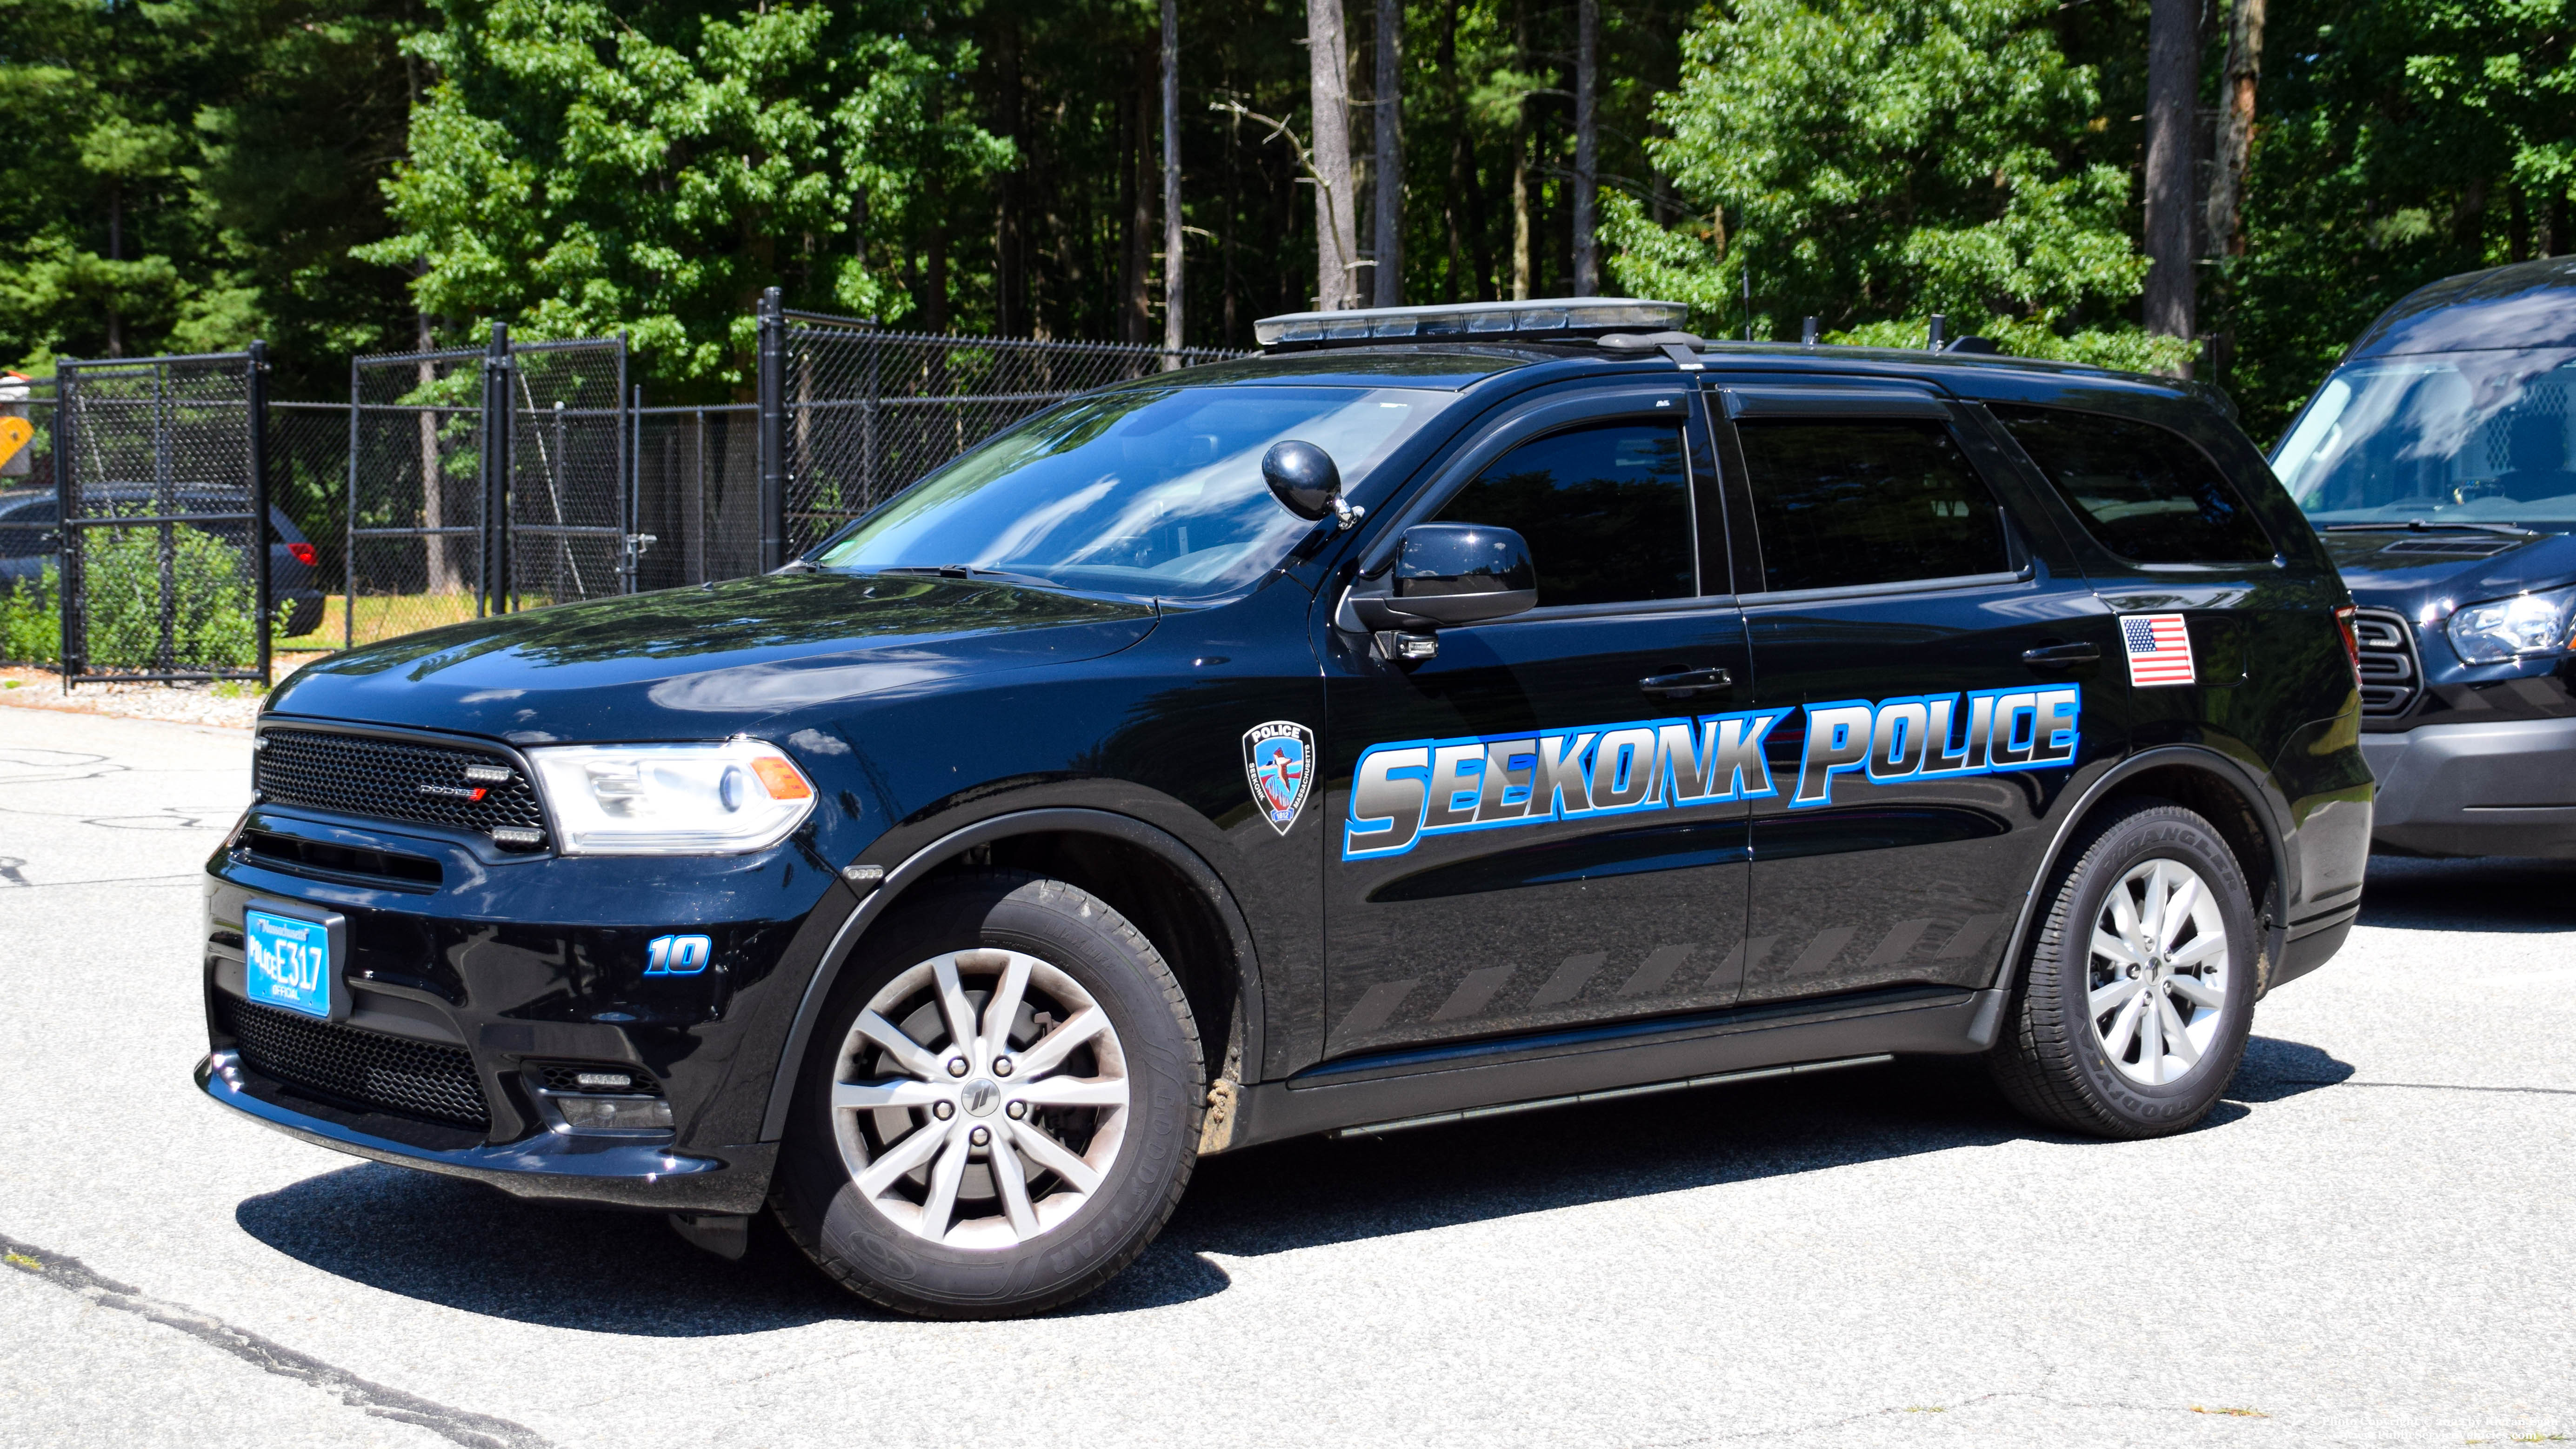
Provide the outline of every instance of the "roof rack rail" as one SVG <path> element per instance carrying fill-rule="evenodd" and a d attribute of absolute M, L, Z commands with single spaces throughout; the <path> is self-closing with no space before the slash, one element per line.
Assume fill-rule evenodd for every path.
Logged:
<path fill-rule="evenodd" d="M 1264 350 L 1283 351 L 1370 344 L 1383 341 L 1445 339 L 1488 341 L 1526 341 L 1552 339 L 1590 339 L 1612 332 L 1677 330 L 1687 322 L 1687 303 L 1625 298 L 1562 298 L 1296 313 L 1257 319 L 1255 337 Z"/>

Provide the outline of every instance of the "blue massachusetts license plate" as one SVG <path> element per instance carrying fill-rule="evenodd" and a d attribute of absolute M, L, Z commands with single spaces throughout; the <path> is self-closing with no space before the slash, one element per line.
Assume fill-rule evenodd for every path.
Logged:
<path fill-rule="evenodd" d="M 331 985 L 333 974 L 327 927 L 321 923 L 277 915 L 253 909 L 245 912 L 247 998 L 256 1003 L 290 1009 L 328 1020 L 332 1014 Z"/>

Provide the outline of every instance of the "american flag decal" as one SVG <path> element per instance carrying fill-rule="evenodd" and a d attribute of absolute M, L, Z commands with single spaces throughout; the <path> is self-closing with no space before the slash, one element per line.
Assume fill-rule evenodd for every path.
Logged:
<path fill-rule="evenodd" d="M 2184 615 L 2179 614 L 2121 616 L 2120 620 L 2132 686 L 2190 685 L 2196 682 L 2193 658 Z"/>

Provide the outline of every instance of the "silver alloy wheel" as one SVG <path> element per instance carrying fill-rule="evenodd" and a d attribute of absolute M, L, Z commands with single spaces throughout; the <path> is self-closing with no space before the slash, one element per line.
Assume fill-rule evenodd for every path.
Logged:
<path fill-rule="evenodd" d="M 2111 890 L 2096 919 L 2090 945 L 2088 1016 L 2111 1062 L 2127 1079 L 2146 1085 L 2161 1085 L 2177 1079 L 2197 1063 L 2215 1038 L 2232 983 L 2226 927 L 2219 901 L 2200 875 L 2182 861 L 2159 857 L 2134 866 Z"/>
<path fill-rule="evenodd" d="M 1111 1171 L 1127 1129 L 1132 1092 L 1118 1035 L 1097 1001 L 1067 974 L 1041 959 L 1008 950 L 980 949 L 942 955 L 917 964 L 880 989 L 856 1019 L 842 1049 L 832 1097 L 832 1120 L 851 1179 L 872 1207 L 909 1233 L 956 1249 L 1008 1249 L 1058 1227 L 1080 1209 Z"/>

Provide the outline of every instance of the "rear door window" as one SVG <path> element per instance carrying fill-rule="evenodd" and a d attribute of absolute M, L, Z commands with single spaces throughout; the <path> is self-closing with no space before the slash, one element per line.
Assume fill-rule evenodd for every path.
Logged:
<path fill-rule="evenodd" d="M 1872 585 L 2009 572 L 2013 566 L 2000 508 L 1944 424 L 1932 420 L 1855 418 L 1826 420 L 1746 419 L 1736 425 L 1746 463 L 1766 592 Z"/>
<path fill-rule="evenodd" d="M 1443 507 L 1439 520 L 1513 528 L 1528 545 L 1537 574 L 1539 606 L 1635 602 L 1688 597 L 1698 594 L 1689 471 L 1680 425 L 1638 422 L 1589 427 L 1549 435 L 1518 446 L 1485 469 Z"/>
<path fill-rule="evenodd" d="M 1991 408 L 2100 544 L 2126 560 L 2151 564 L 2223 563 L 2269 560 L 2277 551 L 2238 493 L 2204 453 L 2180 434 L 2142 421 L 2064 409 L 1993 404 Z"/>

